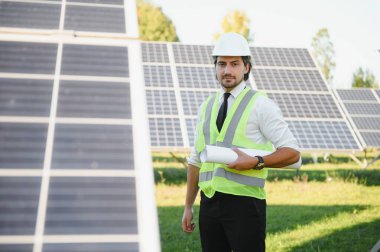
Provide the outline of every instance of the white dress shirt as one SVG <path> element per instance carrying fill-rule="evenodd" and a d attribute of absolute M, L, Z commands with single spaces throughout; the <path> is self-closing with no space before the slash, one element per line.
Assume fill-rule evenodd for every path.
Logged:
<path fill-rule="evenodd" d="M 247 138 L 257 144 L 263 144 L 269 141 L 271 142 L 275 148 L 288 147 L 298 150 L 299 148 L 297 141 L 289 129 L 287 123 L 286 123 L 278 106 L 274 101 L 267 97 L 263 96 L 259 96 L 255 102 L 247 123 L 246 134 Z M 243 91 L 246 86 L 245 82 L 243 81 L 230 92 L 231 94 L 228 99 L 228 106 L 227 113 L 232 106 L 239 94 Z M 201 163 L 199 155 L 194 147 L 193 148 L 188 159 L 188 163 L 198 167 L 200 167 Z M 225 91 L 222 88 L 219 98 L 219 109 L 223 102 L 223 95 Z M 199 108 L 198 113 L 197 126 L 200 121 L 201 116 L 201 112 Z M 197 141 L 197 132 L 195 132 L 195 139 L 194 146 Z"/>

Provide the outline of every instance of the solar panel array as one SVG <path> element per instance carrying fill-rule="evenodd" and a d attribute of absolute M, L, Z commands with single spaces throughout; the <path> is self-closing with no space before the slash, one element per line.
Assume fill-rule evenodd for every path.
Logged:
<path fill-rule="evenodd" d="M 347 111 L 347 114 L 351 121 L 358 134 L 363 146 L 366 147 L 372 147 L 379 148 L 380 146 L 380 96 L 377 96 L 375 90 L 369 89 L 337 89 L 336 93 L 343 105 L 345 110 Z"/>
<path fill-rule="evenodd" d="M 139 42 L 115 40 L 109 33 L 117 33 L 121 36 L 133 36 L 134 25 L 126 22 L 126 13 L 136 16 L 135 10 L 127 8 L 131 1 L 117 0 L 92 0 L 42 1 L 0 1 L 0 222 L 0 251 L 159 251 L 158 225 L 153 192 L 153 174 L 150 159 L 148 131 L 144 100 L 133 98 L 143 96 L 141 60 Z M 84 38 L 78 32 L 90 32 L 98 36 Z M 63 30 L 75 30 L 76 36 L 69 35 Z"/>
<path fill-rule="evenodd" d="M 309 53 L 306 49 L 290 48 L 274 48 L 252 47 L 253 67 L 248 85 L 255 89 L 264 91 L 279 105 L 292 131 L 298 140 L 301 148 L 305 150 L 357 150 L 361 148 L 338 103 L 322 77 Z M 219 89 L 219 85 L 215 77 L 213 61 L 211 55 L 213 47 L 206 45 L 188 45 L 176 43 L 153 43 L 143 42 L 142 47 L 142 53 L 146 93 L 148 98 L 148 107 L 156 108 L 149 111 L 151 138 L 151 145 L 157 150 L 173 148 L 187 148 L 193 145 L 195 128 L 198 108 L 207 97 Z M 172 100 L 163 102 L 163 98 Z M 176 106 L 178 111 L 172 109 Z"/>

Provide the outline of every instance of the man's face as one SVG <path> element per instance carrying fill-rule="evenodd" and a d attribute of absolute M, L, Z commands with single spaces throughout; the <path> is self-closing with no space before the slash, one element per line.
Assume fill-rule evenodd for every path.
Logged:
<path fill-rule="evenodd" d="M 226 91 L 230 91 L 242 82 L 244 78 L 244 74 L 248 73 L 248 67 L 243 63 L 242 57 L 238 56 L 218 56 L 216 64 L 216 75 L 219 82 L 224 88 Z"/>

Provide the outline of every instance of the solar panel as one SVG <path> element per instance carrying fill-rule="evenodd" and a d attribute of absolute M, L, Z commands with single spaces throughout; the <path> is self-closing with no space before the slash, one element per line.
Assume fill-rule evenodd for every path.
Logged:
<path fill-rule="evenodd" d="M 356 130 L 355 131 L 362 143 L 364 147 L 380 147 L 380 104 L 377 98 L 374 90 L 370 89 L 337 89 L 336 92 L 337 96 L 341 101 L 349 119 L 350 119 L 353 125 Z"/>
<path fill-rule="evenodd" d="M 150 108 L 149 112 L 152 149 L 169 148 L 171 144 L 176 150 L 180 147 L 187 148 L 193 145 L 195 127 L 198 109 L 202 102 L 211 94 L 221 88 L 215 77 L 215 69 L 211 55 L 213 45 L 188 45 L 177 43 L 158 43 L 142 42 L 142 52 L 146 93 Z M 306 49 L 292 48 L 274 48 L 252 47 L 253 65 L 251 79 L 246 83 L 256 89 L 263 90 L 274 100 L 278 103 L 286 119 L 295 122 L 303 122 L 308 119 L 312 120 L 312 127 L 318 127 L 318 131 L 324 131 L 331 120 L 342 130 L 329 131 L 329 139 L 321 139 L 322 135 L 309 131 L 314 142 L 301 146 L 306 150 L 326 150 L 330 148 L 337 150 L 359 150 L 361 146 L 358 141 L 338 105 L 338 101 L 334 97 Z M 157 90 L 165 91 L 174 90 L 169 96 L 163 96 L 173 101 L 164 103 Z M 303 141 L 304 136 L 299 136 L 299 142 Z M 178 110 L 174 111 L 173 106 L 177 106 Z M 153 94 L 157 94 L 158 98 L 153 98 Z M 167 71 L 171 72 L 170 78 Z M 166 60 L 160 61 L 161 57 Z"/>
<path fill-rule="evenodd" d="M 10 36 L 0 36 L 0 236 L 0 251 L 159 251 L 158 223 L 153 189 L 154 183 L 150 152 L 148 124 L 144 95 L 142 60 L 138 41 L 115 39 L 115 33 L 121 33 L 136 38 L 132 31 L 137 29 L 127 14 L 136 15 L 128 0 L 32 1 L 0 1 L 0 26 L 7 32 L 17 31 Z M 91 32 L 70 34 L 63 30 L 73 30 Z M 162 101 L 163 113 L 167 113 L 165 97 Z M 61 17 L 61 9 L 65 15 Z"/>

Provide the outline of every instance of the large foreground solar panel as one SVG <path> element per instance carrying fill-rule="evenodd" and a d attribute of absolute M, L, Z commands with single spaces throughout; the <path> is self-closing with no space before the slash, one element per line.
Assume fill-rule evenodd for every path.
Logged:
<path fill-rule="evenodd" d="M 144 93 L 139 41 L 114 39 L 115 33 L 136 38 L 135 34 L 127 32 L 137 29 L 137 23 L 127 23 L 127 13 L 136 16 L 135 10 L 126 8 L 134 5 L 135 1 L 113 0 L 97 0 L 0 1 L 0 114 L 0 251 L 103 251 L 159 251 L 158 223 L 153 189 L 154 184 L 150 153 L 148 123 Z M 84 38 L 80 33 L 73 36 L 64 29 L 87 32 Z M 161 107 L 165 107 L 168 100 L 162 91 Z"/>
<path fill-rule="evenodd" d="M 356 132 L 364 147 L 371 147 L 380 148 L 380 99 L 377 95 L 375 90 L 371 89 L 337 89 L 336 92 L 337 96 L 341 101 L 349 119 L 356 130 Z"/>
<path fill-rule="evenodd" d="M 312 151 L 340 151 L 359 150 L 361 147 L 348 122 L 345 118 L 337 100 L 333 95 L 306 49 L 292 48 L 274 48 L 252 47 L 253 67 L 248 84 L 254 89 L 262 90 L 279 105 L 292 130 L 297 131 L 296 136 L 302 149 Z M 143 42 L 141 46 L 143 62 L 146 95 L 151 108 L 148 112 L 151 134 L 151 143 L 154 150 L 166 150 L 187 149 L 194 144 L 194 134 L 198 108 L 209 95 L 216 92 L 220 87 L 216 79 L 213 61 L 211 54 L 213 46 L 209 45 L 189 45 L 177 43 L 162 43 Z M 163 92 L 167 94 L 171 90 L 170 96 L 162 96 Z M 163 97 L 172 100 L 163 103 Z M 172 110 L 175 103 L 178 111 Z"/>

